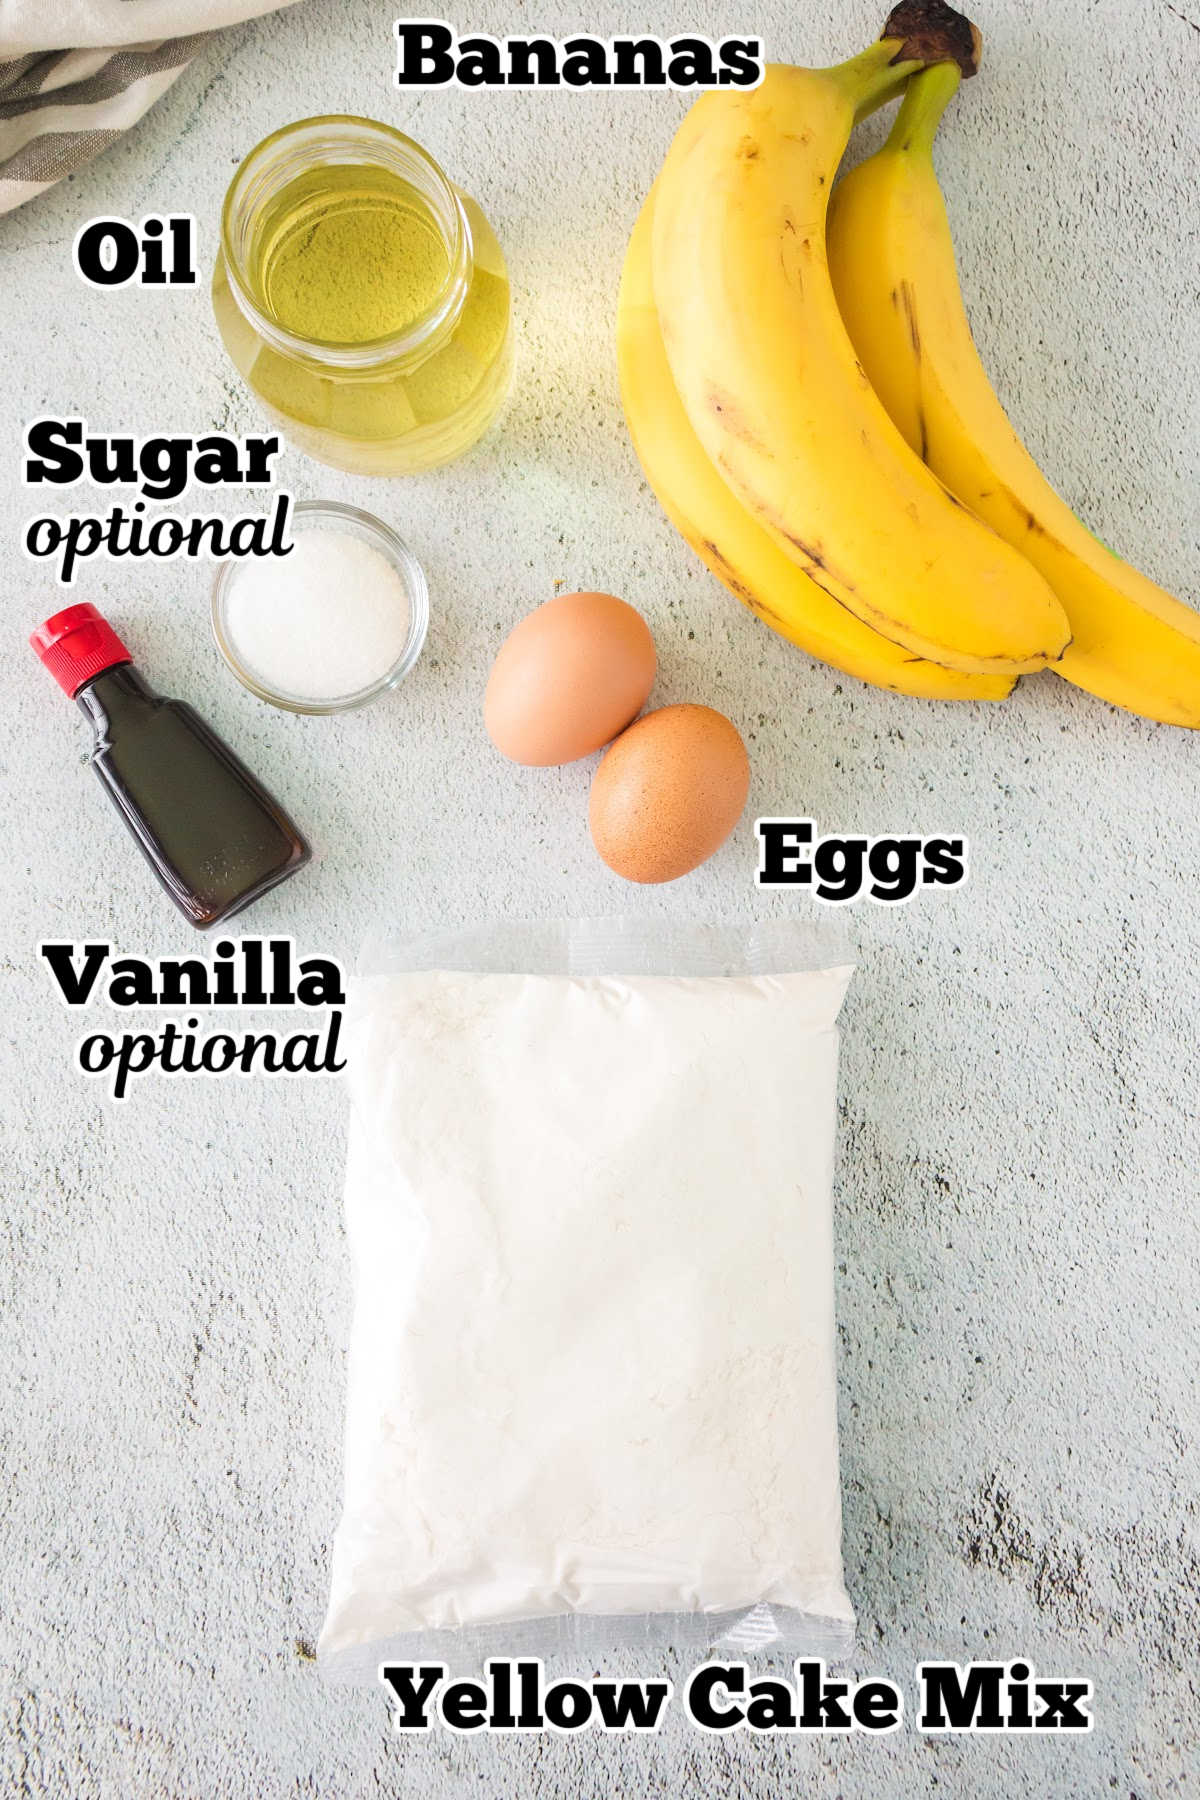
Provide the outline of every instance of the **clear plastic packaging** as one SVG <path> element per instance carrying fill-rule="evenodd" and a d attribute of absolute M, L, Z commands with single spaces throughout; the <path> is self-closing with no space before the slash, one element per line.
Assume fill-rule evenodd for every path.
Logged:
<path fill-rule="evenodd" d="M 689 1653 L 848 1655 L 854 1618 L 842 1581 L 834 1355 L 831 1193 L 838 1011 L 851 972 L 832 933 L 781 922 L 746 927 L 609 920 L 537 925 L 499 924 L 433 938 L 373 940 L 352 986 L 347 1038 L 352 1115 L 346 1199 L 355 1284 L 346 1433 L 346 1494 L 319 1657 L 329 1680 L 373 1681 L 382 1660 L 434 1659 L 476 1668 L 490 1655 L 586 1658 L 657 1644 Z"/>

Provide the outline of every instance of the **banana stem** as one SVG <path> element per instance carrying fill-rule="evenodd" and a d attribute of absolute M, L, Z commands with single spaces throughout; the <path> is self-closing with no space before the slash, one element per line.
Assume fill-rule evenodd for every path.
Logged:
<path fill-rule="evenodd" d="M 944 0 L 899 0 L 889 16 L 881 35 L 886 40 L 897 40 L 897 59 L 917 59 L 923 67 L 954 60 L 966 77 L 973 76 L 978 70 L 982 47 L 982 35 L 966 16 L 958 12 Z"/>
<path fill-rule="evenodd" d="M 896 126 L 897 133 L 906 118 L 911 129 L 906 132 L 918 147 L 930 148 L 942 114 L 963 79 L 963 71 L 952 46 L 931 41 L 920 48 L 895 36 L 886 36 L 858 55 L 822 73 L 838 83 L 854 108 L 855 124 L 902 93 L 906 94 Z"/>
<path fill-rule="evenodd" d="M 854 123 L 858 122 L 902 93 L 913 74 L 923 66 L 920 60 L 895 61 L 898 46 L 895 39 L 882 39 L 857 56 L 820 73 L 840 87 L 853 111 Z"/>
<path fill-rule="evenodd" d="M 955 63 L 941 63 L 920 72 L 911 79 L 889 136 L 888 145 L 889 150 L 930 155 L 936 134 L 946 108 L 961 84 L 962 75 Z"/>

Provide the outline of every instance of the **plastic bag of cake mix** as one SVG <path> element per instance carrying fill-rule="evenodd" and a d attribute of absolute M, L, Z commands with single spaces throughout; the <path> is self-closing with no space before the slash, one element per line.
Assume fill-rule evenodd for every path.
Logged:
<path fill-rule="evenodd" d="M 345 1194 L 355 1293 L 348 1376 L 344 1501 L 319 1658 L 331 1679 L 374 1679 L 380 1660 L 580 1652 L 658 1641 L 684 1648 L 845 1655 L 854 1629 L 842 1574 L 835 1376 L 831 1199 L 839 1009 L 852 969 L 823 959 L 799 927 L 694 928 L 627 922 L 491 928 L 435 940 L 377 943 L 353 986 L 347 1029 L 352 1119 Z"/>

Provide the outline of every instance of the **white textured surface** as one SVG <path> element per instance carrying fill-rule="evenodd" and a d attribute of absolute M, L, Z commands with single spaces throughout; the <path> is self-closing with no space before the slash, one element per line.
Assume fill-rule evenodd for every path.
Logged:
<path fill-rule="evenodd" d="M 5 367 L 0 403 L 7 654 L 3 660 L 5 1194 L 3 1619 L 9 1789 L 77 1796 L 460 1795 L 775 1794 L 1167 1796 L 1200 1778 L 1198 1441 L 1197 744 L 1039 678 L 992 712 L 901 701 L 835 679 L 762 630 L 693 564 L 641 486 L 617 408 L 610 331 L 621 244 L 684 101 L 675 95 L 447 94 L 400 100 L 389 87 L 393 9 L 369 0 L 309 0 L 215 44 L 137 131 L 84 173 L 0 225 Z M 736 914 L 752 909 L 752 814 L 814 812 L 826 828 L 968 831 L 975 875 L 967 891 L 854 914 L 862 967 L 846 1010 L 838 1238 L 847 1569 L 862 1621 L 861 1670 L 911 1677 L 917 1657 L 1016 1654 L 1095 1676 L 1099 1725 L 1087 1742 L 705 1741 L 675 1722 L 653 1741 L 392 1741 L 382 1696 L 323 1692 L 311 1664 L 335 1511 L 348 1283 L 339 1215 L 344 1099 L 335 1084 L 149 1084 L 118 1114 L 67 1067 L 80 1023 L 58 1004 L 33 949 L 38 936 L 111 936 L 127 952 L 192 950 L 81 765 L 83 725 L 22 648 L 26 629 L 60 602 L 45 573 L 20 559 L 19 426 L 34 413 L 83 411 L 96 429 L 254 429 L 255 410 L 222 358 L 203 291 L 179 297 L 87 293 L 69 275 L 69 243 L 81 220 L 106 212 L 194 209 L 209 256 L 222 189 L 240 153 L 294 115 L 342 108 L 405 122 L 486 206 L 512 259 L 522 337 L 519 388 L 501 429 L 463 465 L 406 486 L 357 481 L 287 457 L 297 494 L 351 499 L 385 514 L 425 560 L 435 607 L 427 656 L 396 697 L 343 720 L 275 715 L 234 686 L 209 639 L 205 570 L 96 565 L 78 585 L 125 627 L 157 682 L 195 700 L 296 807 L 322 856 L 247 922 L 351 955 L 377 910 L 419 926 L 481 912 Z M 1097 529 L 1167 583 L 1199 599 L 1195 182 L 1200 15 L 1162 0 L 990 0 L 986 70 L 957 104 L 940 155 L 983 353 L 1033 446 Z M 476 703 L 500 633 L 556 583 L 608 586 L 646 610 L 661 646 L 658 699 L 698 699 L 727 709 L 749 736 L 755 779 L 747 823 L 705 871 L 658 894 L 627 891 L 589 853 L 584 769 L 517 771 L 489 754 Z M 463 29 L 764 30 L 772 53 L 821 62 L 859 48 L 882 22 L 870 1 L 692 9 L 476 10 Z"/>

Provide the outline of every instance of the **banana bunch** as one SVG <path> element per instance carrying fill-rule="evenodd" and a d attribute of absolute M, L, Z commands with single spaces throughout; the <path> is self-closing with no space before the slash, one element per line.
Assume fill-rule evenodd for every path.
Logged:
<path fill-rule="evenodd" d="M 932 143 L 945 104 L 978 63 L 979 33 L 941 0 L 901 0 L 876 46 L 825 71 L 771 65 L 757 90 L 709 92 L 687 114 L 632 232 L 618 304 L 618 356 L 624 408 L 643 471 L 669 517 L 707 566 L 760 618 L 815 657 L 879 686 L 926 698 L 1003 699 L 1020 674 L 1047 667 L 1100 696 L 1169 723 L 1200 726 L 1200 617 L 1107 551 L 1057 497 L 1017 438 L 978 361 L 959 291 L 949 227 L 932 163 Z M 856 120 L 905 93 L 889 143 L 832 189 Z"/>

